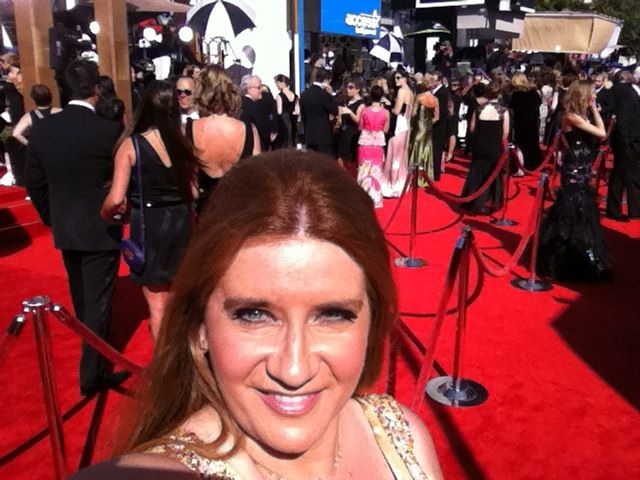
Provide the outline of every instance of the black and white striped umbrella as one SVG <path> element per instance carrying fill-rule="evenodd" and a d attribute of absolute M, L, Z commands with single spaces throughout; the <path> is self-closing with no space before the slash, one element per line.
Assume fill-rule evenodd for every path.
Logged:
<path fill-rule="evenodd" d="M 397 63 L 402 63 L 404 51 L 404 41 L 402 33 L 398 27 L 395 28 L 393 32 L 389 31 L 382 26 L 380 39 L 376 41 L 374 47 L 369 51 L 370 55 L 379 59 L 388 64 Z"/>
<path fill-rule="evenodd" d="M 187 13 L 187 24 L 196 31 L 200 33 L 204 39 L 218 37 L 222 37 L 229 40 L 235 38 L 242 32 L 246 30 L 255 28 L 255 15 L 251 7 L 241 0 L 201 0 L 194 5 Z"/>

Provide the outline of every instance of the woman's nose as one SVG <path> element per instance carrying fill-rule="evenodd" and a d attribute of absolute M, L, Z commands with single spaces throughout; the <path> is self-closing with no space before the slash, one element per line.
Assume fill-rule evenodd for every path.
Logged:
<path fill-rule="evenodd" d="M 319 359 L 315 349 L 312 333 L 307 330 L 305 326 L 287 326 L 281 332 L 267 361 L 267 370 L 270 377 L 288 390 L 297 390 L 305 386 L 316 376 L 319 366 Z"/>

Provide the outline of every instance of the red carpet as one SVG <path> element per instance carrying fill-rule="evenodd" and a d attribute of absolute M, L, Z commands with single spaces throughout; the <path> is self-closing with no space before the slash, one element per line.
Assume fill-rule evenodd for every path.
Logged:
<path fill-rule="evenodd" d="M 543 293 L 528 293 L 511 287 L 512 273 L 499 278 L 478 276 L 477 264 L 472 260 L 468 322 L 462 369 L 464 376 L 485 385 L 490 397 L 482 406 L 464 409 L 446 408 L 428 399 L 420 412 L 430 429 L 447 479 L 613 479 L 640 478 L 640 388 L 637 381 L 640 370 L 640 303 L 635 296 L 640 275 L 640 221 L 622 224 L 604 220 L 605 236 L 615 260 L 614 280 L 602 285 L 563 284 Z M 0 479 L 53 479 L 50 443 L 46 433 L 46 420 L 31 324 L 27 326 L 4 359 L 0 373 Z M 415 255 L 428 261 L 425 269 L 396 269 L 404 319 L 424 342 L 430 331 L 455 240 L 459 236 L 462 220 L 452 207 L 430 195 L 420 192 Z M 57 382 L 65 421 L 66 444 L 71 471 L 91 457 L 94 462 L 109 455 L 117 407 L 125 397 L 113 391 L 103 401 L 81 399 L 76 382 L 80 343 L 62 324 L 51 321 Z M 21 300 L 43 293 L 71 308 L 66 280 L 59 254 L 53 249 L 50 234 L 32 233 L 0 237 L 0 330 L 2 336 L 13 315 L 19 313 Z M 517 226 L 503 229 L 489 224 L 488 217 L 469 217 L 463 221 L 472 227 L 482 251 L 504 264 L 516 247 L 532 206 L 535 178 L 517 179 L 508 215 L 521 223 Z M 118 344 L 124 347 L 126 356 L 142 364 L 151 356 L 145 305 L 139 290 L 127 279 L 124 267 L 120 274 L 114 309 Z M 396 364 L 395 394 L 401 402 L 410 403 L 419 364 L 411 347 L 400 345 L 402 354 Z M 436 369 L 431 376 L 451 373 L 456 318 L 451 314 L 446 320 L 436 354 Z M 399 250 L 408 251 L 409 205 L 408 197 L 388 230 L 388 238 Z M 450 192 L 460 192 L 462 170 L 456 165 L 444 177 L 440 187 Z M 397 202 L 388 200 L 379 215 L 384 226 Z M 4 207 L 7 188 L 0 191 L 0 219 L 11 215 Z M 93 432 L 97 435 L 95 451 L 85 447 Z M 514 273 L 525 276 L 528 270 L 519 264 Z"/>

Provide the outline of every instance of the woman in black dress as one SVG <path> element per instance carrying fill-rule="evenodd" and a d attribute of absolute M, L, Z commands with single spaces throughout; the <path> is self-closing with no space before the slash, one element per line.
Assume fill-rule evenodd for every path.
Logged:
<path fill-rule="evenodd" d="M 471 117 L 469 128 L 472 134 L 471 151 L 471 165 L 461 195 L 466 196 L 476 192 L 492 174 L 504 150 L 509 134 L 509 113 L 498 101 L 498 94 L 497 85 L 492 84 L 488 87 L 482 84 L 477 84 L 472 87 L 478 105 Z M 461 204 L 462 208 L 474 214 L 488 215 L 502 207 L 502 183 L 499 175 L 486 191 L 474 200 Z"/>
<path fill-rule="evenodd" d="M 276 141 L 275 148 L 285 148 L 292 147 L 296 144 L 297 130 L 297 123 L 299 115 L 299 101 L 298 97 L 290 88 L 290 81 L 287 76 L 280 74 L 273 78 L 280 93 L 276 97 L 276 108 L 279 120 L 279 132 Z"/>
<path fill-rule="evenodd" d="M 540 241 L 538 253 L 538 273 L 562 281 L 596 281 L 608 278 L 610 274 L 611 264 L 601 229 L 595 191 L 590 185 L 592 163 L 597 153 L 593 140 L 605 138 L 606 133 L 602 119 L 596 105 L 594 92 L 590 83 L 585 80 L 578 80 L 570 86 L 564 100 L 564 113 L 561 124 L 565 152 L 560 169 L 561 177 L 561 186 L 557 193 L 556 201 L 547 212 L 540 228 Z M 593 118 L 593 123 L 589 121 L 589 117 Z"/>
<path fill-rule="evenodd" d="M 160 325 L 169 296 L 169 288 L 180 263 L 191 233 L 191 221 L 190 206 L 192 202 L 191 187 L 196 165 L 192 149 L 182 134 L 177 94 L 172 83 L 164 81 L 154 81 L 148 87 L 143 98 L 136 111 L 134 119 L 121 138 L 116 150 L 113 182 L 109 193 L 104 202 L 101 213 L 104 219 L 112 220 L 116 214 L 123 214 L 127 207 L 127 202 L 131 202 L 131 238 L 140 240 L 142 228 L 144 224 L 144 241 L 145 263 L 143 270 L 137 273 L 131 272 L 132 281 L 140 284 L 150 311 L 150 329 L 153 339 L 157 338 Z M 134 140 L 138 143 L 140 157 L 136 157 Z M 140 198 L 138 184 L 142 181 L 142 203 Z M 141 180 L 138 175 L 138 168 L 141 168 Z"/>
<path fill-rule="evenodd" d="M 527 170 L 532 170 L 536 168 L 540 165 L 541 159 L 539 143 L 539 110 L 541 103 L 541 98 L 535 86 L 529 82 L 525 74 L 521 72 L 516 72 L 511 79 L 511 84 L 513 88 L 508 105 L 511 110 L 513 117 L 513 138 L 514 144 L 522 151 L 524 165 Z"/>
<path fill-rule="evenodd" d="M 341 167 L 345 167 L 345 162 L 349 162 L 350 165 L 354 165 L 357 158 L 357 154 L 359 133 L 359 125 L 362 112 L 365 107 L 365 101 L 360 94 L 361 86 L 359 80 L 351 78 L 347 81 L 345 86 L 346 100 L 346 105 L 339 107 L 339 112 L 341 121 L 338 139 L 338 146 L 337 151 L 338 163 Z"/>

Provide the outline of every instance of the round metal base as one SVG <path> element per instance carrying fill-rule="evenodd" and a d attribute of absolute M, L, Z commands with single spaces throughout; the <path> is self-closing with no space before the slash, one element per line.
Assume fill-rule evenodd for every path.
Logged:
<path fill-rule="evenodd" d="M 394 264 L 399 267 L 410 268 L 420 268 L 426 266 L 427 264 L 426 260 L 418 258 L 404 257 L 400 257 L 395 259 Z"/>
<path fill-rule="evenodd" d="M 456 407 L 467 407 L 479 405 L 485 402 L 488 397 L 488 391 L 480 384 L 472 380 L 466 379 L 460 379 L 459 386 L 457 390 L 453 377 L 449 376 L 444 376 L 432 379 L 428 382 L 425 390 L 428 396 L 435 401 L 444 405 Z"/>
<path fill-rule="evenodd" d="M 490 222 L 491 224 L 501 226 L 514 226 L 518 225 L 518 222 L 514 220 L 508 219 L 504 218 L 506 219 L 492 219 Z"/>
<path fill-rule="evenodd" d="M 525 278 L 511 280 L 511 284 L 515 287 L 524 290 L 532 292 L 550 291 L 553 287 L 551 283 L 539 280 L 526 279 Z"/>

